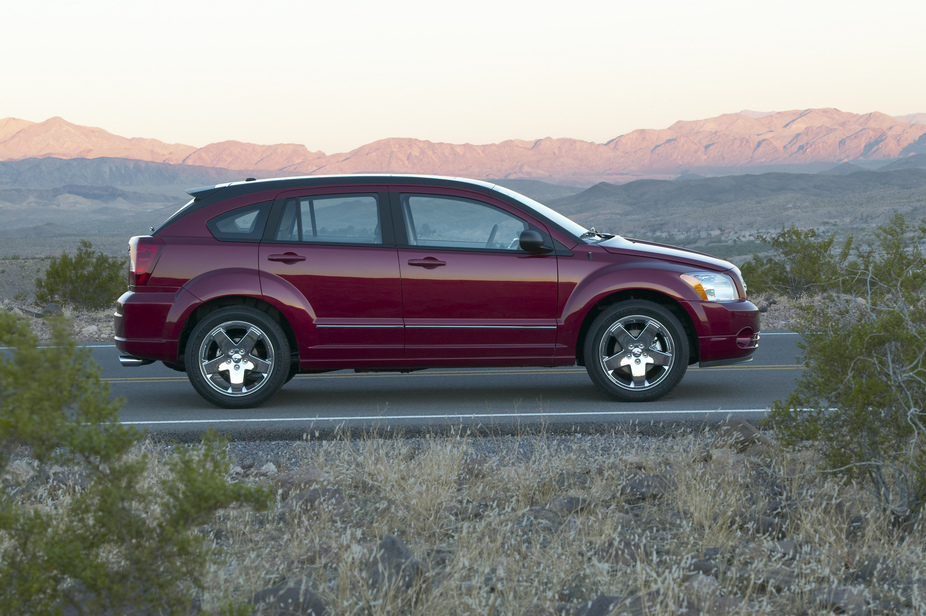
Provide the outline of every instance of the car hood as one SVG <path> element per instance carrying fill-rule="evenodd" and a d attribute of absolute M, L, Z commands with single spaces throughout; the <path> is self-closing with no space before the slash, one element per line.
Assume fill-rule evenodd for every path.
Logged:
<path fill-rule="evenodd" d="M 596 244 L 612 254 L 643 254 L 682 264 L 698 267 L 705 267 L 717 271 L 726 271 L 734 268 L 733 263 L 699 252 L 662 244 L 627 238 L 618 235 Z"/>

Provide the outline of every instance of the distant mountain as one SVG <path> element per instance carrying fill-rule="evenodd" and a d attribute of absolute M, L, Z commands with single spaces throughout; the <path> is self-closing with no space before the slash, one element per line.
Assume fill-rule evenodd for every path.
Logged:
<path fill-rule="evenodd" d="M 297 144 L 258 145 L 232 141 L 211 144 L 201 148 L 149 139 L 119 137 L 99 128 L 77 126 L 57 117 L 38 123 L 12 118 L 0 119 L 0 162 L 40 158 L 81 159 L 116 158 L 193 167 L 249 171 L 262 176 L 359 172 L 426 173 L 484 178 L 541 179 L 586 186 L 602 180 L 619 183 L 643 177 L 671 179 L 685 173 L 706 176 L 765 171 L 820 171 L 841 163 L 894 160 L 926 152 L 926 124 L 921 113 L 898 119 L 880 113 L 852 114 L 831 108 L 767 113 L 746 111 L 695 121 L 680 121 L 662 130 L 636 130 L 602 144 L 572 139 L 511 140 L 487 145 L 435 143 L 416 139 L 396 138 L 380 140 L 346 153 L 327 155 Z"/>
<path fill-rule="evenodd" d="M 909 123 L 913 123 L 926 124 L 926 113 L 915 113 L 902 116 L 897 116 L 896 119 L 905 122 Z"/>

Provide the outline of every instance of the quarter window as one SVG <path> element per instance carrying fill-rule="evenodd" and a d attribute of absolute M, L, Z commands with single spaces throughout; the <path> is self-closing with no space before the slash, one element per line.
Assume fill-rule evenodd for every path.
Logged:
<path fill-rule="evenodd" d="M 379 222 L 378 203 L 376 195 L 363 194 L 359 195 L 311 196 L 286 199 L 283 211 L 275 237 L 277 241 L 311 243 L 382 244 L 382 236 Z"/>
<path fill-rule="evenodd" d="M 527 223 L 503 210 L 477 201 L 450 197 L 427 195 L 402 195 L 401 199 L 409 244 L 415 246 L 434 246 L 450 248 L 475 248 L 499 250 L 518 250 L 520 233 L 529 227 Z"/>
<path fill-rule="evenodd" d="M 272 202 L 265 202 L 236 209 L 216 217 L 208 221 L 207 226 L 214 237 L 222 241 L 260 241 Z"/>

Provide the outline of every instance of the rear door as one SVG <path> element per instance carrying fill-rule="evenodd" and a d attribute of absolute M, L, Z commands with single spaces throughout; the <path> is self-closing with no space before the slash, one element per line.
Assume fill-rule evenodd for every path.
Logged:
<path fill-rule="evenodd" d="M 391 224 L 385 212 L 385 194 L 372 187 L 337 191 L 312 189 L 282 195 L 275 202 L 275 214 L 271 219 L 272 235 L 260 245 L 261 270 L 277 283 L 290 286 L 306 299 L 313 316 L 314 330 L 306 335 L 307 347 L 299 350 L 305 366 L 317 362 L 332 366 L 339 360 L 350 366 L 375 365 L 378 361 L 401 359 L 403 348 L 402 302 L 396 249 L 391 232 Z"/>
<path fill-rule="evenodd" d="M 401 216 L 396 224 L 406 338 L 405 358 L 412 360 L 435 359 L 447 364 L 510 363 L 542 364 L 548 362 L 553 353 L 556 337 L 557 261 L 554 254 L 530 254 L 519 247 L 518 237 L 523 230 L 531 228 L 548 233 L 541 224 L 501 201 L 486 196 L 447 189 L 409 189 L 397 189 L 392 197 L 394 206 Z"/>

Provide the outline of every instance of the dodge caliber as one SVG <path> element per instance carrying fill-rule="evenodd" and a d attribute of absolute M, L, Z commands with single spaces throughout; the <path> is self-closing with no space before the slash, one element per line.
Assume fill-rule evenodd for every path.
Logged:
<path fill-rule="evenodd" d="M 730 263 L 699 253 L 589 230 L 536 201 L 490 182 L 423 176 L 353 175 L 245 181 L 189 190 L 192 199 L 151 234 L 130 238 L 129 290 L 119 298 L 115 316 L 115 339 L 124 366 L 136 366 L 158 361 L 186 373 L 194 389 L 209 402 L 227 408 L 251 407 L 265 402 L 296 374 L 348 369 L 410 371 L 432 367 L 583 366 L 600 391 L 618 401 L 651 401 L 666 395 L 679 383 L 689 365 L 714 366 L 750 360 L 759 342 L 759 313 L 748 299 L 740 271 Z"/>

